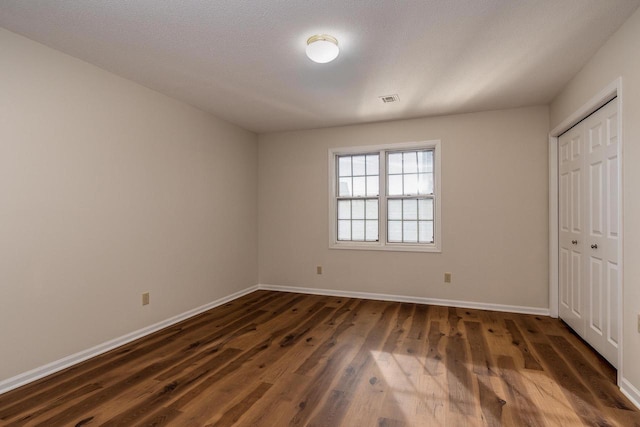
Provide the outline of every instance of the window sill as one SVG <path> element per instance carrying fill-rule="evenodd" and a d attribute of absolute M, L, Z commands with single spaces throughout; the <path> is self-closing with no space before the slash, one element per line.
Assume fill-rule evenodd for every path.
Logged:
<path fill-rule="evenodd" d="M 402 252 L 417 252 L 440 253 L 443 251 L 435 244 L 427 245 L 413 245 L 409 244 L 401 245 L 388 244 L 384 245 L 379 243 L 356 243 L 350 242 L 348 243 L 331 243 L 329 246 L 330 249 L 353 250 L 368 250 L 379 251 Z"/>

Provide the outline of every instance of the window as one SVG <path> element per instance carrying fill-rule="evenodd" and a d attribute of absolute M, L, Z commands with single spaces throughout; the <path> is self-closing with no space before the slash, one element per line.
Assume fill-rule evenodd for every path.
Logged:
<path fill-rule="evenodd" d="M 371 241 L 375 242 L 379 240 L 379 181 L 380 177 L 379 164 L 379 153 L 357 155 L 337 155 L 338 169 L 338 186 L 337 217 L 338 221 L 337 236 L 338 241 Z"/>
<path fill-rule="evenodd" d="M 425 142 L 339 149 L 331 149 L 329 153 L 330 187 L 330 247 L 348 249 L 397 250 L 439 252 L 441 243 L 440 228 L 440 141 Z"/>

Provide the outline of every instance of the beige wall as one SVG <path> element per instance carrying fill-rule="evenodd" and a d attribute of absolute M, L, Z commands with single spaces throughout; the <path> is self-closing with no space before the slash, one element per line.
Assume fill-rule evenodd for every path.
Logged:
<path fill-rule="evenodd" d="M 623 210 L 624 224 L 623 261 L 624 267 L 623 290 L 623 323 L 624 327 L 623 340 L 623 376 L 634 386 L 640 390 L 640 335 L 637 328 L 637 317 L 640 312 L 640 236 L 640 147 L 640 12 L 638 9 L 628 20 L 607 42 L 556 98 L 550 106 L 550 116 L 551 128 L 556 126 L 584 104 L 606 86 L 617 78 L 622 76 L 623 178 L 624 191 Z"/>
<path fill-rule="evenodd" d="M 267 284 L 377 293 L 546 308 L 548 304 L 548 162 L 547 154 L 548 112 L 546 107 L 527 108 L 304 131 L 260 135 L 259 140 L 259 261 L 260 283 Z M 390 252 L 328 249 L 328 148 L 394 143 L 432 139 L 442 140 L 442 202 L 443 234 L 442 253 Z M 442 283 L 445 271 L 453 272 L 453 284 Z M 316 265 L 324 266 L 324 275 L 316 275 Z"/>
<path fill-rule="evenodd" d="M 257 136 L 177 101 L 7 31 L 0 30 L 0 381 L 257 284 Z M 151 291 L 151 305 L 141 307 L 141 292 Z"/>

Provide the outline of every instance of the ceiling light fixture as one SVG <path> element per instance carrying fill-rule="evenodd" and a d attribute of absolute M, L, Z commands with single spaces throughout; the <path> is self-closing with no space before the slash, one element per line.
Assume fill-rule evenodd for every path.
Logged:
<path fill-rule="evenodd" d="M 317 63 L 327 63 L 333 61 L 338 56 L 339 52 L 338 42 L 337 39 L 329 35 L 324 34 L 320 35 L 316 35 L 309 37 L 307 41 L 306 54 L 311 60 Z"/>

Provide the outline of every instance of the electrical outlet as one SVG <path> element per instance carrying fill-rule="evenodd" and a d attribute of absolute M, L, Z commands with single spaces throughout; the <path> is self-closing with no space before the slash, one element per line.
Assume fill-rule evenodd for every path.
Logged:
<path fill-rule="evenodd" d="M 451 283 L 452 279 L 452 273 L 448 272 L 445 272 L 444 275 L 444 282 L 447 283 Z"/>
<path fill-rule="evenodd" d="M 150 302 L 150 293 L 148 292 L 146 292 L 142 294 L 142 305 L 148 305 Z"/>
<path fill-rule="evenodd" d="M 320 275 L 322 274 L 322 266 L 317 266 L 317 274 Z"/>

